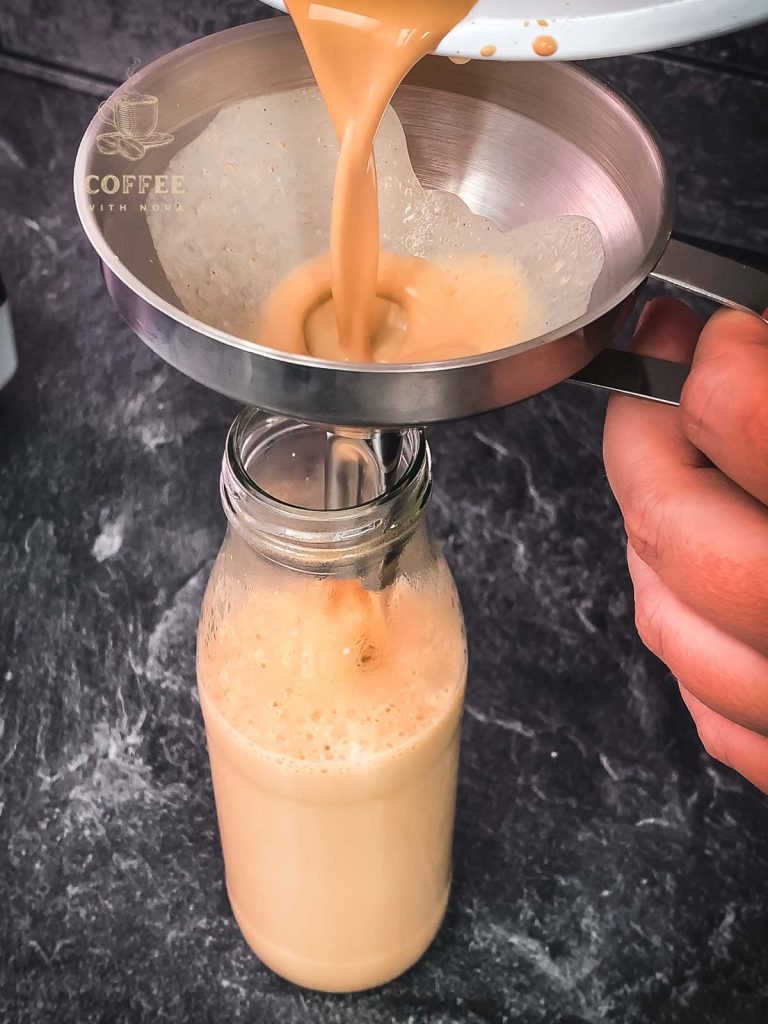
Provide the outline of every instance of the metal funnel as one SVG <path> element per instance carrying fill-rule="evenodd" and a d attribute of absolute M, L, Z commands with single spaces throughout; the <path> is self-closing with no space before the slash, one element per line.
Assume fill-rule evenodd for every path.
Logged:
<path fill-rule="evenodd" d="M 472 415 L 522 400 L 578 372 L 580 381 L 675 402 L 685 373 L 676 365 L 615 352 L 600 356 L 628 316 L 638 287 L 651 274 L 729 304 L 759 310 L 768 305 L 768 276 L 669 239 L 674 211 L 670 179 L 655 133 L 629 103 L 589 75 L 565 64 L 477 62 L 461 67 L 435 56 L 422 61 L 398 90 L 393 103 L 404 127 L 415 172 L 425 186 L 457 192 L 475 212 L 491 217 L 503 229 L 564 213 L 590 217 L 601 231 L 606 259 L 586 314 L 562 329 L 518 345 L 471 358 L 433 363 L 385 365 L 335 363 L 277 352 L 227 334 L 186 314 L 164 275 L 138 198 L 108 193 L 125 175 L 162 175 L 172 155 L 194 138 L 221 108 L 240 99 L 311 84 L 312 77 L 301 46 L 288 18 L 224 31 L 192 43 L 152 63 L 119 88 L 85 132 L 75 166 L 75 197 L 82 224 L 99 256 L 109 291 L 126 322 L 161 357 L 199 382 L 251 405 L 306 421 L 353 427 L 402 428 Z M 147 127 L 132 119 L 126 139 L 104 143 L 106 118 L 119 136 L 125 125 L 114 121 L 120 100 L 137 93 L 159 112 L 154 134 L 136 139 Z"/>

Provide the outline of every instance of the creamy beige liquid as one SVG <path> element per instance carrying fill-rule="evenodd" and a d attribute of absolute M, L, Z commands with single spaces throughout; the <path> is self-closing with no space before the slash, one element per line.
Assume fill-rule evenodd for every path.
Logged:
<path fill-rule="evenodd" d="M 448 895 L 458 749 L 458 732 L 466 672 L 466 655 L 459 607 L 449 572 L 443 563 L 426 591 L 402 579 L 384 593 L 369 593 L 356 582 L 319 580 L 266 570 L 260 586 L 212 628 L 200 631 L 198 673 L 231 906 L 246 940 L 266 964 L 296 984 L 329 991 L 351 991 L 383 983 L 407 969 L 427 948 L 442 920 Z M 216 601 L 216 572 L 205 601 Z M 204 608 L 202 624 L 212 621 Z"/>
<path fill-rule="evenodd" d="M 302 264 L 282 280 L 266 304 L 256 342 L 269 347 L 340 361 L 414 362 L 457 358 L 484 352 L 517 342 L 528 301 L 523 282 L 510 266 L 484 253 L 468 254 L 446 266 L 417 257 L 404 257 L 380 250 L 379 225 L 373 143 L 381 118 L 396 88 L 416 61 L 431 50 L 474 7 L 474 0 L 349 0 L 319 4 L 311 0 L 287 0 L 339 141 L 339 154 L 332 205 L 330 255 Z"/>
<path fill-rule="evenodd" d="M 384 111 L 400 82 L 420 58 L 435 48 L 442 39 L 472 8 L 476 0 L 325 0 L 287 0 L 287 7 L 295 23 L 331 119 L 340 145 L 331 219 L 331 286 L 339 351 L 349 360 L 363 361 L 369 358 L 379 280 L 379 225 L 373 141 Z M 400 292 L 383 298 L 399 300 Z"/>
<path fill-rule="evenodd" d="M 519 277 L 484 253 L 468 255 L 449 268 L 418 258 L 407 258 L 379 251 L 379 227 L 373 143 L 381 118 L 398 85 L 420 57 L 434 49 L 445 35 L 473 8 L 475 0 L 330 0 L 322 5 L 313 0 L 287 0 L 339 141 L 340 149 L 333 197 L 330 256 L 300 266 L 283 280 L 268 302 L 256 341 L 264 345 L 323 358 L 350 361 L 409 362 L 458 358 L 516 342 L 527 299 Z"/>
<path fill-rule="evenodd" d="M 469 254 L 454 258 L 449 265 L 442 266 L 420 257 L 400 257 L 384 251 L 379 253 L 379 293 L 374 302 L 368 347 L 363 360 L 387 363 L 453 359 L 489 351 L 517 341 L 528 311 L 530 298 L 523 280 L 511 267 L 484 254 Z M 328 299 L 330 260 L 326 256 L 300 265 L 279 284 L 267 301 L 258 342 L 269 347 L 330 360 L 347 359 L 347 351 L 340 348 L 333 303 Z"/>

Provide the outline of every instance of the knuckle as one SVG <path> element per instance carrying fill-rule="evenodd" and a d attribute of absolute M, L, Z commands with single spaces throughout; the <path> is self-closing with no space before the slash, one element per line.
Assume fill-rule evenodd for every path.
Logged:
<path fill-rule="evenodd" d="M 684 433 L 694 444 L 700 438 L 710 435 L 717 430 L 723 420 L 717 411 L 722 404 L 723 384 L 723 372 L 717 360 L 711 359 L 694 365 L 683 389 L 680 406 Z"/>
<path fill-rule="evenodd" d="M 624 511 L 625 529 L 630 543 L 638 555 L 649 564 L 657 563 L 660 559 L 665 522 L 667 518 L 669 499 L 657 486 L 644 481 L 640 484 L 636 485 Z"/>
<path fill-rule="evenodd" d="M 647 648 L 664 662 L 666 660 L 665 653 L 668 645 L 667 640 L 667 631 L 663 611 L 663 603 L 658 595 L 652 593 L 646 588 L 637 592 L 635 596 L 635 624 L 639 637 Z"/>
<path fill-rule="evenodd" d="M 699 738 L 707 754 L 715 760 L 727 766 L 731 766 L 730 755 L 730 747 L 724 732 L 722 721 L 713 712 L 700 716 L 697 722 L 697 727 Z"/>
<path fill-rule="evenodd" d="M 750 357 L 750 353 L 733 352 L 727 360 L 723 355 L 715 356 L 694 365 L 681 395 L 681 412 L 683 432 L 690 442 L 705 451 L 715 440 L 719 446 L 725 445 L 754 450 L 757 458 L 768 454 L 768 417 L 764 400 L 763 374 Z"/>

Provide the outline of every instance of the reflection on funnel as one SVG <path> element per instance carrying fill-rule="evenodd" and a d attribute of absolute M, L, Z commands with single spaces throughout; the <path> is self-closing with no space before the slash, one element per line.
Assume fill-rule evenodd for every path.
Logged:
<path fill-rule="evenodd" d="M 333 350 L 306 349 L 305 334 L 307 315 L 318 310 L 330 290 L 324 258 L 329 249 L 330 207 L 337 153 L 333 132 L 316 88 L 308 88 L 249 99 L 222 109 L 204 131 L 171 159 L 167 172 L 185 176 L 185 212 L 168 217 L 161 208 L 146 211 L 150 229 L 162 266 L 184 309 L 199 320 L 235 335 L 289 351 L 333 358 Z M 422 341 L 402 344 L 389 330 L 388 343 L 373 351 L 381 361 L 437 360 L 501 348 L 535 338 L 572 321 L 585 313 L 604 259 L 601 235 L 591 219 L 564 215 L 503 232 L 487 218 L 474 215 L 457 195 L 422 188 L 413 171 L 402 126 L 393 109 L 387 110 L 376 141 L 380 212 L 384 276 L 404 279 L 382 294 L 408 315 L 407 302 L 399 302 L 409 273 L 420 272 L 431 295 L 412 317 L 430 306 L 441 313 L 438 328 L 428 320 L 421 325 Z M 469 254 L 483 254 L 493 273 L 478 274 Z M 485 332 L 458 329 L 457 324 L 472 323 L 472 312 L 488 326 Z M 283 283 L 288 276 L 301 275 L 299 292 Z M 467 303 L 475 303 L 465 320 L 460 319 Z M 397 317 L 383 311 L 388 329 Z M 420 262 L 427 259 L 438 265 L 432 269 Z"/>

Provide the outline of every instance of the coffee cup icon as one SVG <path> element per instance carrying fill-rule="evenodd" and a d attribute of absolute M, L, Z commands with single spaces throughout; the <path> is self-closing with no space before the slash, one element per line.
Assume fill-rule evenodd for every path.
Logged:
<path fill-rule="evenodd" d="M 157 131 L 158 117 L 158 100 L 155 96 L 133 92 L 129 92 L 124 95 L 104 102 L 99 107 L 99 115 L 104 122 L 115 130 L 111 132 L 102 133 L 97 136 L 97 149 L 104 155 L 121 155 L 130 160 L 137 160 L 144 156 L 147 149 L 168 144 L 173 140 L 173 135 Z"/>

